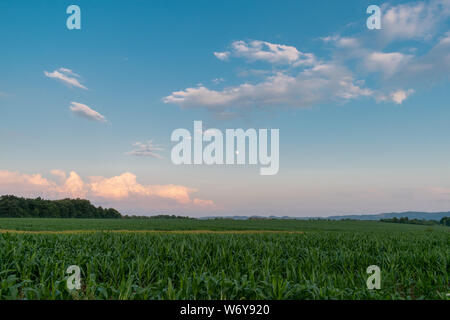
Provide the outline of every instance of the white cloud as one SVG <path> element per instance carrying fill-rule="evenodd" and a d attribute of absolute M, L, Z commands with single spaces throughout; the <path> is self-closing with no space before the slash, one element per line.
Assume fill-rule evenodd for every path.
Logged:
<path fill-rule="evenodd" d="M 223 78 L 215 78 L 211 81 L 215 84 L 218 84 L 225 81 Z"/>
<path fill-rule="evenodd" d="M 236 41 L 232 43 L 232 47 L 234 51 L 234 53 L 238 56 L 244 57 L 250 60 L 260 60 L 267 61 L 273 63 L 293 63 L 299 59 L 300 53 L 295 47 L 291 46 L 284 45 L 274 44 L 267 42 L 254 40 L 247 44 L 245 41 Z"/>
<path fill-rule="evenodd" d="M 157 152 L 164 150 L 164 149 L 155 144 L 154 145 L 152 140 L 151 140 L 146 143 L 137 142 L 132 145 L 138 148 L 125 154 L 130 155 L 141 157 L 152 157 L 160 159 L 162 159 L 162 156 Z"/>
<path fill-rule="evenodd" d="M 236 94 L 233 93 L 236 92 L 240 89 L 219 91 L 211 90 L 205 87 L 201 86 L 196 88 L 188 88 L 184 90 L 174 92 L 170 95 L 164 98 L 163 101 L 166 103 L 174 103 L 189 107 L 192 106 L 224 106 L 232 103 L 236 98 Z"/>
<path fill-rule="evenodd" d="M 391 76 L 395 73 L 400 70 L 412 59 L 413 55 L 407 55 L 397 52 L 386 53 L 382 52 L 371 52 L 365 56 L 365 67 L 370 71 L 375 72 L 379 71 L 384 73 L 387 76 Z"/>
<path fill-rule="evenodd" d="M 450 16 L 450 1 L 446 0 L 431 0 L 429 1 L 420 1 L 393 6 L 385 5 L 382 9 L 382 20 L 383 38 L 388 41 L 392 41 L 397 39 L 402 40 L 408 39 L 427 40 L 433 37 L 440 23 Z"/>
<path fill-rule="evenodd" d="M 402 104 L 403 101 L 407 99 L 410 95 L 414 93 L 414 90 L 410 89 L 408 90 L 399 90 L 392 92 L 390 96 L 392 100 L 393 101 L 397 104 Z"/>
<path fill-rule="evenodd" d="M 341 37 L 343 38 L 339 38 L 337 42 L 337 45 L 341 47 L 356 47 L 359 45 L 359 41 L 355 38 L 345 37 Z"/>
<path fill-rule="evenodd" d="M 239 41 L 234 41 L 231 45 L 231 51 L 228 55 L 245 58 L 250 61 L 265 61 L 276 64 L 308 65 L 313 65 L 315 62 L 315 58 L 313 54 L 300 52 L 295 47 L 286 45 L 269 43 L 265 41 L 253 40 L 247 43 L 247 42 L 241 40 Z"/>
<path fill-rule="evenodd" d="M 356 61 L 360 67 L 363 67 L 365 72 L 374 73 L 380 73 L 385 77 L 390 77 L 400 71 L 403 71 L 403 67 L 410 63 L 414 57 L 412 54 L 406 54 L 399 52 L 385 52 L 371 48 L 367 48 L 363 46 L 364 41 L 355 38 L 347 37 L 342 37 L 338 35 L 321 38 L 325 43 L 330 43 L 334 45 L 333 58 L 335 62 L 343 65 L 350 61 Z"/>
<path fill-rule="evenodd" d="M 359 41 L 357 38 L 349 37 L 342 37 L 339 35 L 332 35 L 334 36 L 321 37 L 320 39 L 326 43 L 332 43 L 337 46 L 339 47 L 346 48 L 356 47 L 360 45 Z"/>
<path fill-rule="evenodd" d="M 324 58 L 314 53 L 305 53 L 292 46 L 257 40 L 232 42 L 226 57 L 242 58 L 247 62 L 263 61 L 269 64 L 267 68 L 257 70 L 258 74 L 251 70 L 239 71 L 238 76 L 246 77 L 251 76 L 250 81 L 220 89 L 209 88 L 203 85 L 187 87 L 183 90 L 174 91 L 162 99 L 166 103 L 178 104 L 182 108 L 206 108 L 219 117 L 224 114 L 233 116 L 238 115 L 247 107 L 310 107 L 317 104 L 333 102 L 345 102 L 363 97 L 370 97 L 376 100 L 398 104 L 403 103 L 419 86 L 449 79 L 450 71 L 450 32 L 442 28 L 442 21 L 450 16 L 450 0 L 430 0 L 397 5 L 384 5 L 383 10 L 384 19 L 382 30 L 369 37 L 367 33 L 347 36 L 334 35 L 321 38 L 325 44 L 332 44 L 329 58 Z M 420 46 L 413 42 L 395 42 L 395 46 L 390 42 L 404 39 L 419 41 Z M 384 41 L 378 41 L 377 34 Z"/>
<path fill-rule="evenodd" d="M 92 109 L 86 105 L 79 103 L 75 102 L 71 102 L 70 110 L 75 114 L 79 116 L 87 119 L 96 121 L 101 122 L 105 122 L 107 121 L 105 117 L 96 111 Z"/>
<path fill-rule="evenodd" d="M 231 87 L 220 90 L 212 90 L 205 87 L 189 88 L 182 91 L 176 91 L 162 100 L 166 103 L 175 103 L 185 107 L 205 107 L 221 112 L 228 106 L 240 107 L 245 106 L 271 106 L 276 105 L 281 106 L 308 107 L 318 103 L 330 101 L 339 101 L 353 99 L 363 96 L 369 96 L 373 93 L 368 89 L 363 87 L 362 83 L 354 80 L 351 73 L 345 68 L 331 63 L 318 65 L 313 68 L 302 71 L 295 76 L 280 72 L 272 76 L 267 77 L 264 81 L 256 84 L 245 83 L 235 87 Z"/>
<path fill-rule="evenodd" d="M 220 60 L 227 60 L 229 58 L 230 52 L 214 52 L 214 55 Z"/>
<path fill-rule="evenodd" d="M 414 89 L 406 89 L 408 90 L 400 89 L 396 89 L 398 90 L 394 90 L 389 93 L 384 93 L 378 92 L 376 96 L 375 97 L 378 102 L 392 102 L 396 104 L 401 104 L 409 97 L 414 93 Z"/>
<path fill-rule="evenodd" d="M 72 70 L 65 68 L 59 68 L 59 69 L 52 72 L 50 72 L 44 71 L 44 73 L 47 77 L 57 79 L 70 86 L 81 88 L 87 90 L 87 89 L 88 88 L 81 84 L 77 78 L 80 76 L 72 72 Z"/>
<path fill-rule="evenodd" d="M 60 68 L 57 70 L 68 75 L 70 75 L 75 77 L 79 77 L 81 76 L 75 73 L 70 69 L 61 67 L 62 68 Z"/>
<path fill-rule="evenodd" d="M 445 79 L 449 80 L 450 68 L 450 33 L 448 33 L 440 38 L 436 45 L 435 45 L 427 52 L 421 56 L 415 57 L 402 71 L 401 80 L 411 82 L 412 79 L 416 82 L 427 82 L 427 84 L 431 81 L 435 81 Z"/>

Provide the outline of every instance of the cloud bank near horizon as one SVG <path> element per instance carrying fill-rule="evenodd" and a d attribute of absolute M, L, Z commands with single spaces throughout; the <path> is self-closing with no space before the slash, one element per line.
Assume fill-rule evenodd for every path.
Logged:
<path fill-rule="evenodd" d="M 136 177 L 133 173 L 127 172 L 111 177 L 91 176 L 84 180 L 73 170 L 67 175 L 63 170 L 51 170 L 52 179 L 46 179 L 41 173 L 31 174 L 0 170 L 0 194 L 13 194 L 26 197 L 44 197 L 52 199 L 67 198 L 84 198 L 95 202 L 106 203 L 111 205 L 137 203 L 140 207 L 153 209 L 213 208 L 215 205 L 213 201 L 199 198 L 192 198 L 192 194 L 199 191 L 194 188 L 173 184 L 161 185 L 145 185 L 138 182 Z"/>

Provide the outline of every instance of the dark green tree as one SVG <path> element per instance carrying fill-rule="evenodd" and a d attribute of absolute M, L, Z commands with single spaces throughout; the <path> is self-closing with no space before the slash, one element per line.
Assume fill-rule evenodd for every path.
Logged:
<path fill-rule="evenodd" d="M 121 214 L 116 209 L 104 209 L 101 207 L 96 207 L 87 200 L 81 199 L 46 200 L 39 197 L 35 199 L 28 199 L 11 195 L 5 195 L 0 197 L 0 217 L 34 217 L 57 218 L 122 218 Z"/>

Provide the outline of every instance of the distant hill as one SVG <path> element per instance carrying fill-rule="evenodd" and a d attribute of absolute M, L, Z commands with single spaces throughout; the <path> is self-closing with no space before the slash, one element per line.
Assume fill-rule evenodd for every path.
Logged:
<path fill-rule="evenodd" d="M 411 212 L 389 213 L 374 214 L 362 215 L 353 215 L 333 216 L 327 217 L 327 219 L 338 220 L 346 219 L 363 220 L 378 220 L 382 219 L 403 218 L 413 219 L 430 220 L 435 220 L 439 221 L 444 217 L 450 217 L 450 212 L 436 212 L 432 213 L 424 212 L 417 212 L 409 211 Z"/>
<path fill-rule="evenodd" d="M 225 219 L 238 220 L 261 219 L 279 219 L 281 220 L 286 219 L 303 220 L 316 219 L 342 220 L 346 219 L 359 220 L 371 220 L 373 221 L 382 219 L 403 218 L 425 220 L 433 220 L 440 221 L 444 217 L 450 217 L 450 212 L 436 212 L 432 213 L 424 212 L 419 212 L 409 211 L 411 212 L 389 213 L 372 214 L 350 215 L 344 215 L 324 217 L 306 217 L 272 216 L 267 217 L 259 216 L 227 216 L 221 217 L 217 216 L 205 217 L 199 219 Z"/>
<path fill-rule="evenodd" d="M 20 218 L 24 217 L 33 218 L 121 218 L 122 216 L 117 210 L 109 208 L 96 207 L 87 200 L 81 199 L 45 200 L 41 198 L 31 199 L 24 198 L 11 195 L 5 195 L 0 197 L 0 218 L 12 217 L 16 217 Z"/>

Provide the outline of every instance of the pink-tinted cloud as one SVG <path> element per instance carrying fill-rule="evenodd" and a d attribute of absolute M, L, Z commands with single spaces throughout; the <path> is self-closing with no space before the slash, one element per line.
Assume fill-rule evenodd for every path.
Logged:
<path fill-rule="evenodd" d="M 107 122 L 106 118 L 103 115 L 92 109 L 86 105 L 76 102 L 71 102 L 70 110 L 76 115 L 83 118 L 90 120 L 101 122 Z"/>
<path fill-rule="evenodd" d="M 76 87 L 87 90 L 88 88 L 81 84 L 77 78 L 80 75 L 78 75 L 71 70 L 66 68 L 60 68 L 57 70 L 52 71 L 54 72 L 50 72 L 44 71 L 44 74 L 49 78 L 57 79 L 58 80 L 64 83 L 69 86 Z"/>
<path fill-rule="evenodd" d="M 214 202 L 211 200 L 205 200 L 197 198 L 196 197 L 193 201 L 193 203 L 199 206 L 204 207 L 210 207 L 214 206 Z"/>
<path fill-rule="evenodd" d="M 27 174 L 16 172 L 12 172 L 4 170 L 0 172 L 0 194 L 14 194 L 20 196 L 30 197 L 63 198 L 67 197 L 74 198 L 86 198 L 94 201 L 119 203 L 136 200 L 145 205 L 150 206 L 165 199 L 176 207 L 182 206 L 199 207 L 206 207 L 215 205 L 212 200 L 201 200 L 197 198 L 191 201 L 191 194 L 197 192 L 196 189 L 180 185 L 171 184 L 165 185 L 145 185 L 138 182 L 136 175 L 126 172 L 120 175 L 107 178 L 99 176 L 89 177 L 85 182 L 76 172 L 72 171 L 67 176 L 64 171 L 58 170 L 52 170 L 51 174 L 55 177 L 57 181 L 45 178 L 40 174 Z"/>

